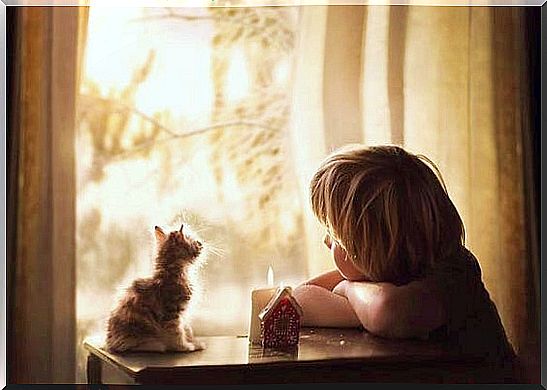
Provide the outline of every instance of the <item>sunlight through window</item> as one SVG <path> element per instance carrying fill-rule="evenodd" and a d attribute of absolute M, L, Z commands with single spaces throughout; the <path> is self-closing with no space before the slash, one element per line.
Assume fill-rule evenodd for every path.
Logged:
<path fill-rule="evenodd" d="M 249 307 L 251 288 L 264 284 L 264 275 L 270 264 L 278 277 L 287 283 L 301 281 L 306 275 L 306 257 L 301 228 L 302 212 L 293 168 L 286 163 L 290 152 L 286 149 L 291 98 L 289 85 L 296 9 L 267 7 L 212 9 L 186 8 L 90 8 L 78 109 L 77 151 L 77 310 L 79 339 L 104 331 L 105 322 L 117 298 L 134 278 L 150 275 L 154 253 L 153 226 L 170 226 L 181 219 L 206 242 L 206 261 L 200 272 L 200 297 L 192 311 L 194 329 L 197 335 L 247 334 L 249 317 L 246 310 L 232 310 L 237 307 Z M 80 375 L 83 375 L 84 353 L 79 351 Z"/>

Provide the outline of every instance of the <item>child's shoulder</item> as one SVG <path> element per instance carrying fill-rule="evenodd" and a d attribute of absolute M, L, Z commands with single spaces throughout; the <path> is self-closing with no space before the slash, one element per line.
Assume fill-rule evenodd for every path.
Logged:
<path fill-rule="evenodd" d="M 479 262 L 472 252 L 463 246 L 455 253 L 439 262 L 432 267 L 430 275 L 438 287 L 443 292 L 447 313 L 447 323 L 445 329 L 462 350 L 466 352 L 492 352 L 494 357 L 511 356 L 512 349 L 508 341 L 498 312 L 482 280 Z"/>
<path fill-rule="evenodd" d="M 446 286 L 458 285 L 463 283 L 467 284 L 481 281 L 482 274 L 479 262 L 472 252 L 462 246 L 449 255 L 436 261 L 431 267 L 428 272 L 428 276 L 435 279 Z"/>
<path fill-rule="evenodd" d="M 440 260 L 432 266 L 427 277 L 430 286 L 440 295 L 447 314 L 447 321 L 453 325 L 457 323 L 461 324 L 465 322 L 468 317 L 472 316 L 483 307 L 488 299 L 488 294 L 482 281 L 480 266 L 476 258 L 468 249 L 462 247 L 452 254 L 452 255 Z"/>

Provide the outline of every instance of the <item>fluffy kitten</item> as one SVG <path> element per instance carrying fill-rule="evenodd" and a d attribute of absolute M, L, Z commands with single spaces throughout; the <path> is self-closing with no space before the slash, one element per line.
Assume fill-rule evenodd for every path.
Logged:
<path fill-rule="evenodd" d="M 191 298 L 192 290 L 189 280 L 188 267 L 195 262 L 201 252 L 202 244 L 183 233 L 183 225 L 180 230 L 165 234 L 162 229 L 156 226 L 155 234 L 158 245 L 158 253 L 156 258 L 154 275 L 150 278 L 136 279 L 109 318 L 106 345 L 109 351 L 119 353 L 129 351 L 152 351 L 156 352 L 173 351 L 192 351 L 204 349 L 204 345 L 194 338 L 190 326 L 186 323 L 181 323 L 181 315 L 185 310 Z"/>

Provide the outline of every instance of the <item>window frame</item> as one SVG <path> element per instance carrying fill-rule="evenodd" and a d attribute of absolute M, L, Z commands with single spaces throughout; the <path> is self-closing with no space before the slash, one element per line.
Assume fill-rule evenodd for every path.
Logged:
<path fill-rule="evenodd" d="M 8 383 L 74 383 L 76 370 L 75 243 L 75 186 L 74 149 L 76 93 L 77 80 L 79 7 L 17 7 L 8 14 L 14 19 L 16 35 L 13 52 L 16 71 L 11 74 L 13 88 L 8 92 L 11 98 L 9 131 L 19 140 L 10 157 L 16 157 L 15 171 L 10 173 L 11 184 L 14 189 L 9 193 L 15 197 L 15 220 L 9 225 L 15 242 L 7 261 L 9 279 L 8 292 L 9 317 L 8 322 Z"/>

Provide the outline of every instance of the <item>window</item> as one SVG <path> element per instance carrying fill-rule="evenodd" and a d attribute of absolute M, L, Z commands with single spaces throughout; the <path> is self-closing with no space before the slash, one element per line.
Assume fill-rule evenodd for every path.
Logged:
<path fill-rule="evenodd" d="M 523 161 L 529 118 L 515 126 L 514 118 L 528 118 L 527 75 L 524 13 L 507 9 L 464 7 L 301 7 L 197 8 L 90 8 L 80 86 L 76 141 L 77 185 L 77 308 L 78 346 L 86 335 L 101 332 L 120 288 L 151 271 L 153 257 L 153 225 L 166 225 L 181 217 L 211 246 L 201 273 L 203 291 L 193 313 L 195 332 L 202 335 L 246 334 L 251 287 L 265 284 L 268 266 L 273 266 L 276 281 L 291 285 L 332 267 L 320 238 L 324 232 L 314 219 L 307 201 L 307 181 L 328 151 L 347 143 L 398 143 L 413 152 L 425 154 L 439 166 L 451 196 L 466 225 L 467 244 L 480 260 L 483 278 L 499 310 L 511 340 L 519 345 L 529 338 L 525 321 L 528 295 L 537 292 L 526 280 L 535 280 L 534 267 L 520 264 L 528 250 L 525 231 Z M 79 349 L 80 379 L 83 374 L 83 354 Z"/>
<path fill-rule="evenodd" d="M 153 226 L 173 223 L 182 218 L 210 247 L 200 273 L 202 290 L 192 314 L 195 331 L 198 335 L 247 334 L 251 287 L 265 285 L 268 266 L 273 266 L 276 281 L 289 284 L 299 282 L 307 276 L 301 202 L 287 140 L 290 123 L 291 76 L 298 8 L 267 8 L 183 9 L 124 8 L 119 10 L 92 6 L 89 15 L 79 96 L 76 149 L 77 181 L 77 308 L 78 345 L 88 335 L 104 331 L 109 312 L 123 288 L 135 278 L 150 275 L 153 263 Z M 83 378 L 84 352 L 79 350 L 79 379 Z"/>

